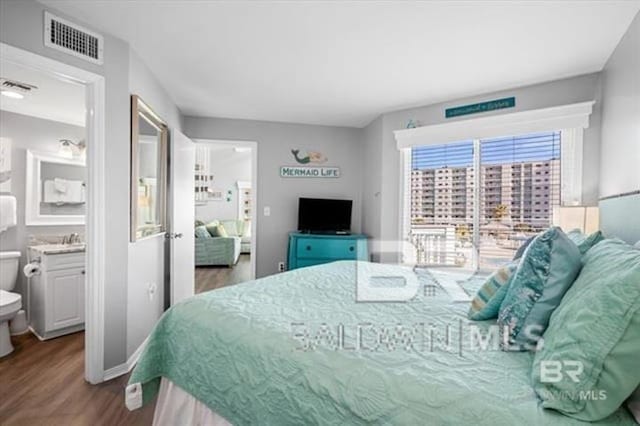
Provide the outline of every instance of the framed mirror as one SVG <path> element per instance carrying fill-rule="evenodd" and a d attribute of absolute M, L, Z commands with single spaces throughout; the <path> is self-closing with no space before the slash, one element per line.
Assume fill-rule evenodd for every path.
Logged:
<path fill-rule="evenodd" d="M 168 139 L 168 126 L 153 110 L 136 95 L 131 95 L 131 214 L 130 221 L 131 241 L 136 241 L 142 238 L 154 236 L 165 232 L 166 228 L 167 159 Z"/>
<path fill-rule="evenodd" d="M 87 173 L 85 161 L 81 159 L 70 159 L 50 153 L 44 153 L 28 150 L 26 154 L 25 222 L 27 226 L 42 225 L 84 225 L 86 210 L 86 185 Z"/>

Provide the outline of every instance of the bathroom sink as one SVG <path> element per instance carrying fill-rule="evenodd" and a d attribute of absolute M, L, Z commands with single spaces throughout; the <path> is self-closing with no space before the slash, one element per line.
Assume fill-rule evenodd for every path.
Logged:
<path fill-rule="evenodd" d="M 86 244 L 82 243 L 80 244 L 46 244 L 30 246 L 31 249 L 35 250 L 44 254 L 56 254 L 67 253 L 80 252 L 85 251 Z"/>

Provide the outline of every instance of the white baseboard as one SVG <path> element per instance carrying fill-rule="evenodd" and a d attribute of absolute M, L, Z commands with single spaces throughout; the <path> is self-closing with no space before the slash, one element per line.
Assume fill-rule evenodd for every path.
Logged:
<path fill-rule="evenodd" d="M 123 363 L 123 364 L 118 365 L 109 369 L 105 370 L 104 373 L 103 381 L 108 381 L 128 373 L 129 369 L 128 371 L 127 363 Z"/>
<path fill-rule="evenodd" d="M 147 342 L 146 338 L 142 343 L 127 360 L 126 362 L 106 370 L 105 369 L 103 380 L 108 381 L 118 377 L 129 373 L 135 366 Z"/>

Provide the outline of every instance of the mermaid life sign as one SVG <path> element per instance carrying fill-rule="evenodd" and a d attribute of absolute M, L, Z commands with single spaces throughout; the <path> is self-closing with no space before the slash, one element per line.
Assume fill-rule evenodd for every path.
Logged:
<path fill-rule="evenodd" d="M 340 167 L 327 167 L 305 166 L 280 166 L 280 176 L 284 178 L 340 178 Z"/>
<path fill-rule="evenodd" d="M 291 153 L 294 159 L 299 165 L 293 166 L 280 166 L 280 176 L 284 178 L 340 178 L 340 167 L 317 166 L 328 161 L 328 158 L 320 152 L 314 151 L 309 151 L 301 153 L 299 149 L 292 149 Z"/>

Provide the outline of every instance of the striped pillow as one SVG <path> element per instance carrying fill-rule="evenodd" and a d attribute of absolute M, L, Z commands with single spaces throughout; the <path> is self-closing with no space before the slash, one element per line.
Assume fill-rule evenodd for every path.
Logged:
<path fill-rule="evenodd" d="M 477 321 L 497 318 L 499 311 L 501 305 L 507 292 L 508 286 L 520 261 L 519 259 L 511 262 L 501 267 L 489 276 L 472 301 L 468 315 L 469 319 Z"/>

